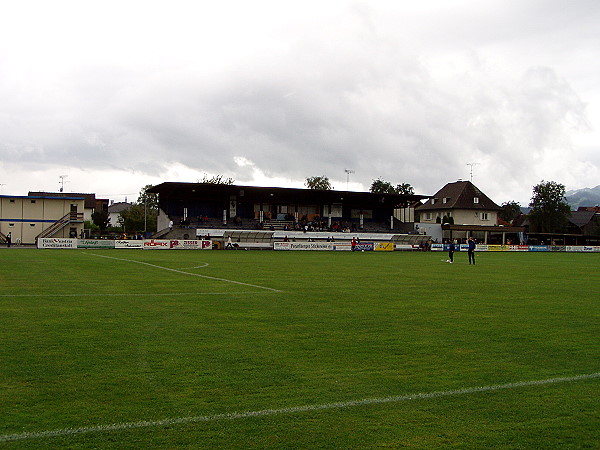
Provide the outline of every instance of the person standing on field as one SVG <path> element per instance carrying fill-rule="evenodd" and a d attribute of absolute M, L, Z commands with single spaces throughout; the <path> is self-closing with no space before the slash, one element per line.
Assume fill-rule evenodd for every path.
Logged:
<path fill-rule="evenodd" d="M 475 253 L 476 244 L 472 237 L 469 237 L 468 242 L 468 256 L 469 264 L 471 264 L 475 265 Z"/>
<path fill-rule="evenodd" d="M 453 264 L 453 260 L 455 248 L 455 241 L 451 241 L 449 247 L 449 251 L 448 256 L 449 254 L 449 258 L 448 262 Z"/>

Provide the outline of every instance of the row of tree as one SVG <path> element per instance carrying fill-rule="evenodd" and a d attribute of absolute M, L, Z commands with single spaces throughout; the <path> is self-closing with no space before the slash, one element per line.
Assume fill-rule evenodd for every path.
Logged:
<path fill-rule="evenodd" d="M 138 233 L 144 231 L 155 232 L 157 227 L 158 205 L 158 195 L 147 191 L 153 186 L 147 185 L 140 190 L 137 201 L 132 204 L 129 208 L 120 212 L 119 223 L 119 228 L 113 227 L 113 231 L 122 231 L 126 233 Z M 103 231 L 109 229 L 110 223 L 110 219 L 108 211 L 97 211 L 92 214 L 92 220 L 93 224 L 98 230 Z"/>
<path fill-rule="evenodd" d="M 399 184 L 395 186 L 391 183 L 380 178 L 375 181 L 374 179 L 368 192 L 375 193 L 400 194 L 407 195 L 414 195 L 414 189 L 410 184 L 406 183 Z M 316 176 L 305 178 L 305 186 L 310 189 L 329 190 L 333 189 L 331 184 L 329 178 L 323 175 L 324 176 Z"/>
<path fill-rule="evenodd" d="M 530 227 L 530 231 L 551 233 L 560 232 L 565 232 L 569 223 L 570 207 L 566 199 L 566 189 L 564 185 L 553 181 L 543 181 L 533 187 L 532 199 L 529 204 L 530 209 L 528 216 Z M 372 193 L 381 193 L 411 195 L 415 193 L 411 184 L 405 183 L 395 185 L 379 178 L 373 181 L 369 190 Z M 521 206 L 518 202 L 510 201 L 502 204 L 499 216 L 502 220 L 510 223 L 523 214 Z M 327 176 L 306 177 L 305 184 L 309 189 L 331 190 L 332 186 Z M 443 223 L 452 223 L 452 217 L 444 217 Z"/>
<path fill-rule="evenodd" d="M 542 182 L 534 186 L 531 199 L 529 205 L 530 210 L 528 214 L 530 232 L 553 233 L 566 232 L 569 220 L 571 214 L 569 205 L 566 199 L 566 189 L 564 185 L 553 181 L 546 182 L 542 180 Z M 518 202 L 510 201 L 502 204 L 499 216 L 502 220 L 511 223 L 522 214 L 521 206 Z"/>
<path fill-rule="evenodd" d="M 570 214 L 570 207 L 566 199 L 566 189 L 564 185 L 551 181 L 544 181 L 533 187 L 533 193 L 529 206 L 530 210 L 528 216 L 531 232 L 562 232 L 566 231 Z M 137 201 L 128 209 L 120 213 L 119 225 L 124 232 L 156 231 L 158 211 L 158 195 L 147 191 L 153 186 L 147 185 L 141 189 Z M 414 189 L 410 184 L 404 183 L 395 185 L 378 177 L 372 183 L 368 192 L 375 193 L 414 195 Z M 522 215 L 522 207 L 518 202 L 510 201 L 502 204 L 499 213 L 500 218 L 509 223 L 513 223 L 515 219 Z M 314 176 L 306 178 L 305 184 L 309 189 L 332 190 L 332 184 L 327 176 Z M 107 229 L 110 223 L 107 211 L 97 211 L 92 216 L 93 224 L 103 231 Z M 220 176 L 209 178 L 205 176 L 201 182 L 217 184 L 234 184 L 233 179 Z"/>

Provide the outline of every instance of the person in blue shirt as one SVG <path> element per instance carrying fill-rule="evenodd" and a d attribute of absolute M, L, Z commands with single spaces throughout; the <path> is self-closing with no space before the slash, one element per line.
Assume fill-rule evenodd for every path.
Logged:
<path fill-rule="evenodd" d="M 469 237 L 468 242 L 468 256 L 469 264 L 475 264 L 475 253 L 476 244 L 472 237 Z"/>
<path fill-rule="evenodd" d="M 449 258 L 448 262 L 450 263 L 453 263 L 453 257 L 455 249 L 455 241 L 451 241 L 449 247 L 449 251 L 448 256 L 449 254 Z"/>

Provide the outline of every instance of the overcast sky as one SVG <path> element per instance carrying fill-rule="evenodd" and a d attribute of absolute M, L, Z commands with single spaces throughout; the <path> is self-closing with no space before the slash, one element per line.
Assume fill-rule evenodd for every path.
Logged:
<path fill-rule="evenodd" d="M 418 194 L 432 195 L 449 181 L 468 180 L 473 166 L 473 182 L 497 203 L 514 200 L 527 206 L 534 186 L 544 179 L 564 184 L 569 190 L 600 185 L 600 1 L 594 0 L 331 1 L 177 1 L 23 1 L 3 2 L 0 23 L 0 186 L 4 195 L 26 195 L 29 190 L 58 191 L 61 174 L 66 176 L 65 191 L 95 193 L 102 198 L 136 200 L 141 186 L 168 181 L 194 182 L 220 173 L 241 185 L 302 187 L 307 176 L 327 175 L 335 189 L 367 191 L 374 179 L 381 178 L 394 184 L 410 183 Z"/>

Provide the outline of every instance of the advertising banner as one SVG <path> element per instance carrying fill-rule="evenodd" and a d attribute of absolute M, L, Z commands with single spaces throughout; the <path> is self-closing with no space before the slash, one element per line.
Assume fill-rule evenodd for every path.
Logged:
<path fill-rule="evenodd" d="M 73 249 L 77 248 L 77 239 L 67 238 L 41 238 L 37 240 L 37 248 L 52 249 L 50 248 Z"/>
<path fill-rule="evenodd" d="M 529 247 L 529 251 L 532 252 L 546 252 L 549 250 L 548 246 L 542 245 L 530 245 Z"/>
<path fill-rule="evenodd" d="M 352 249 L 351 243 L 349 242 L 337 242 L 333 243 L 333 250 L 338 251 L 351 251 Z"/>
<path fill-rule="evenodd" d="M 77 248 L 115 248 L 115 241 L 111 240 L 105 240 L 83 239 L 77 239 Z"/>
<path fill-rule="evenodd" d="M 443 251 L 444 249 L 444 245 L 442 244 L 432 244 L 431 246 L 431 250 L 434 251 Z"/>
<path fill-rule="evenodd" d="M 529 251 L 529 246 L 525 245 L 511 245 L 507 247 L 509 251 L 521 251 L 525 252 Z"/>
<path fill-rule="evenodd" d="M 143 249 L 160 250 L 169 250 L 167 249 L 185 250 L 212 249 L 212 245 L 210 240 L 174 240 L 152 239 L 143 241 Z"/>
<path fill-rule="evenodd" d="M 600 251 L 600 247 L 596 246 L 567 246 L 566 249 L 567 252 L 596 252 Z"/>
<path fill-rule="evenodd" d="M 404 244 L 395 244 L 394 249 L 397 251 L 406 251 L 421 250 L 418 245 Z"/>
<path fill-rule="evenodd" d="M 116 240 L 115 243 L 115 248 L 119 249 L 130 248 L 142 249 L 143 247 L 143 240 Z"/>
<path fill-rule="evenodd" d="M 174 249 L 180 249 L 197 250 L 201 248 L 201 244 L 199 240 L 170 240 L 169 243 L 169 248 Z"/>
<path fill-rule="evenodd" d="M 290 250 L 317 251 L 334 250 L 334 243 L 328 242 L 274 242 L 274 250 Z"/>
<path fill-rule="evenodd" d="M 354 251 L 374 251 L 375 244 L 372 242 L 366 242 L 364 243 L 357 243 L 354 248 Z"/>
<path fill-rule="evenodd" d="M 170 241 L 168 240 L 164 240 L 152 239 L 150 240 L 144 240 L 143 243 L 143 249 L 170 249 L 169 245 Z"/>
<path fill-rule="evenodd" d="M 394 243 L 390 242 L 379 242 L 374 244 L 374 251 L 378 251 L 393 252 L 394 250 Z"/>
<path fill-rule="evenodd" d="M 488 245 L 488 251 L 508 251 L 508 247 L 504 245 Z"/>

